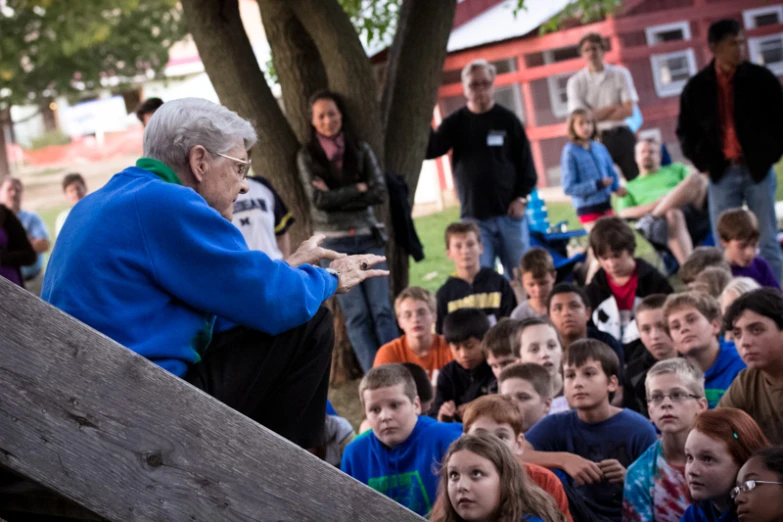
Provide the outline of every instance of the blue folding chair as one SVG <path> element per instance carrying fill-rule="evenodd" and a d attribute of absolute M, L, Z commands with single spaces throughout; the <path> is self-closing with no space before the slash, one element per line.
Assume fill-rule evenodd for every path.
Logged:
<path fill-rule="evenodd" d="M 557 275 L 556 282 L 572 281 L 574 277 L 574 268 L 577 264 L 586 262 L 586 252 L 568 256 L 568 246 L 571 240 L 586 235 L 586 231 L 582 229 L 578 230 L 567 230 L 567 221 L 562 221 L 550 227 L 548 213 L 545 202 L 539 196 L 536 189 L 530 195 L 526 213 L 530 237 L 531 247 L 540 247 L 546 249 L 552 257 Z"/>

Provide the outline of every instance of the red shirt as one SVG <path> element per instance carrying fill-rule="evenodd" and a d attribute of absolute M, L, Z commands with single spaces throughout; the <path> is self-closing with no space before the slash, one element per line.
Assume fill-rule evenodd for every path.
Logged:
<path fill-rule="evenodd" d="M 638 284 L 638 276 L 636 268 L 629 280 L 624 285 L 617 285 L 607 273 L 607 280 L 611 291 L 616 301 L 619 311 L 633 311 L 634 307 L 636 292 Z"/>
<path fill-rule="evenodd" d="M 718 67 L 716 62 L 715 66 L 718 86 L 718 99 L 719 117 L 721 124 L 723 135 L 722 147 L 724 155 L 727 159 L 740 159 L 743 155 L 742 149 L 737 137 L 734 119 L 734 99 L 733 84 L 734 72 L 728 73 Z"/>

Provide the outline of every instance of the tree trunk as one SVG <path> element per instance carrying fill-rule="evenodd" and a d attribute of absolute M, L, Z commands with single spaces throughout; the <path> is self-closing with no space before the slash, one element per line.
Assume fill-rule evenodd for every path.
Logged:
<path fill-rule="evenodd" d="M 0 110 L 0 180 L 11 174 L 7 153 L 5 135 L 5 129 L 7 124 L 12 125 L 10 114 L 10 109 Z"/>
<path fill-rule="evenodd" d="M 222 103 L 253 123 L 259 138 L 253 152 L 254 170 L 268 178 L 285 199 L 287 204 L 298 220 L 292 231 L 293 239 L 301 239 L 309 230 L 309 208 L 296 171 L 296 156 L 299 144 L 281 109 L 268 86 L 256 59 L 239 15 L 238 0 L 181 0 L 189 28 L 197 47 L 206 71 Z"/>
<path fill-rule="evenodd" d="M 258 0 L 266 35 L 270 46 L 277 76 L 281 86 L 284 110 L 289 123 L 299 142 L 303 144 L 309 140 L 311 132 L 309 98 L 315 91 L 328 88 L 327 76 L 317 47 L 302 25 L 285 3 L 273 0 Z"/>
<path fill-rule="evenodd" d="M 433 108 L 436 103 L 448 38 L 451 30 L 456 4 L 453 0 L 405 0 L 401 8 L 397 32 L 388 58 L 383 97 L 383 118 L 385 130 L 385 164 L 388 171 L 403 175 L 410 189 L 410 201 L 412 205 L 428 141 Z M 388 250 L 389 264 L 392 274 L 392 291 L 395 296 L 409 285 L 409 256 L 407 250 L 393 243 Z"/>

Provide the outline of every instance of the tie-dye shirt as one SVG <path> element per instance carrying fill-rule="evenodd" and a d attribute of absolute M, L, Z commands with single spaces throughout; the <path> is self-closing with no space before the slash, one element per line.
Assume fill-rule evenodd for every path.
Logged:
<path fill-rule="evenodd" d="M 662 444 L 660 440 L 651 446 L 628 468 L 624 488 L 622 522 L 679 522 L 681 517 L 691 503 L 690 495 L 684 473 L 684 466 L 674 466 L 667 462 L 663 454 Z"/>

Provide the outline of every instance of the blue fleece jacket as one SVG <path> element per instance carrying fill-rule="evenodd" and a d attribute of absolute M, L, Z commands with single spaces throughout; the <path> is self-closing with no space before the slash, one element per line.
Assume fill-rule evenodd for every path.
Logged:
<path fill-rule="evenodd" d="M 729 388 L 734 379 L 746 366 L 737 351 L 734 343 L 730 341 L 720 341 L 720 351 L 718 357 L 715 362 L 705 373 L 705 392 L 709 408 L 711 409 L 716 407 L 721 398 Z"/>
<path fill-rule="evenodd" d="M 438 467 L 450 444 L 462 435 L 462 425 L 458 423 L 441 423 L 429 417 L 420 416 L 410 436 L 402 443 L 393 448 L 386 447 L 371 431 L 357 438 L 348 445 L 343 454 L 341 469 L 347 474 L 421 515 L 426 516 L 431 510 L 437 495 L 438 475 Z"/>
<path fill-rule="evenodd" d="M 44 300 L 177 375 L 183 376 L 190 365 L 198 362 L 210 339 L 215 316 L 274 335 L 304 323 L 314 316 L 322 302 L 336 290 L 337 279 L 322 269 L 309 265 L 293 268 L 283 261 L 272 261 L 265 253 L 249 250 L 240 231 L 211 207 L 195 190 L 179 185 L 173 172 L 160 162 L 154 162 L 161 175 L 134 166 L 114 175 L 105 186 L 80 201 L 72 210 L 56 242 L 46 273 L 42 293 Z M 151 165 L 152 160 L 140 160 L 139 164 Z"/>
<path fill-rule="evenodd" d="M 723 513 L 718 513 L 711 502 L 700 502 L 702 503 L 690 505 L 680 519 L 680 522 L 737 522 L 738 518 L 734 509 L 730 509 Z"/>
<path fill-rule="evenodd" d="M 561 183 L 564 193 L 571 196 L 573 205 L 579 215 L 579 210 L 602 204 L 609 204 L 611 199 L 611 193 L 619 188 L 619 178 L 613 166 L 613 161 L 606 147 L 600 143 L 592 141 L 588 150 L 570 141 L 565 145 L 561 157 Z M 602 185 L 603 178 L 611 178 L 613 182 L 609 188 Z"/>

